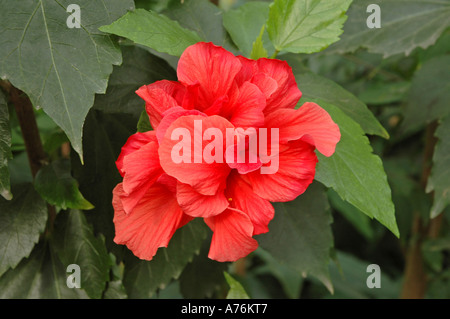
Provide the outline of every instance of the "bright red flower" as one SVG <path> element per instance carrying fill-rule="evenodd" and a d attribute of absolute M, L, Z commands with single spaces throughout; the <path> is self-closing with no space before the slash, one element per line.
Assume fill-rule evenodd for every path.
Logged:
<path fill-rule="evenodd" d="M 116 164 L 124 180 L 113 190 L 114 221 L 116 229 L 115 243 L 127 245 L 140 259 L 152 259 L 159 247 L 166 247 L 176 230 L 194 218 L 203 218 L 213 232 L 209 258 L 220 261 L 234 261 L 257 249 L 258 243 L 252 236 L 268 232 L 268 225 L 274 215 L 273 202 L 291 201 L 304 192 L 314 178 L 317 159 L 315 149 L 327 156 L 331 156 L 340 137 L 339 129 L 327 112 L 314 103 L 305 103 L 297 111 L 295 107 L 302 96 L 290 68 L 285 61 L 263 58 L 256 61 L 238 56 L 210 43 L 198 43 L 187 48 L 180 58 L 177 71 L 178 82 L 165 80 L 142 86 L 136 93 L 145 100 L 147 112 L 154 131 L 132 135 L 124 146 Z M 237 128 L 253 133 L 247 137 L 240 133 L 229 142 L 227 132 Z M 180 132 L 194 139 L 180 141 Z M 253 149 L 252 136 L 260 143 Z M 182 160 L 175 160 L 174 155 L 182 154 Z M 276 161 L 275 170 L 271 170 Z"/>

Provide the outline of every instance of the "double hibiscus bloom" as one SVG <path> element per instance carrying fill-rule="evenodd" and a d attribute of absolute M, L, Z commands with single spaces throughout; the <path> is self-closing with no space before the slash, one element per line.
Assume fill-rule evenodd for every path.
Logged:
<path fill-rule="evenodd" d="M 209 43 L 198 43 L 187 48 L 180 58 L 177 69 L 178 81 L 164 80 L 140 87 L 136 93 L 145 100 L 147 112 L 154 131 L 133 134 L 123 147 L 116 164 L 124 182 L 117 185 L 113 192 L 114 219 L 116 234 L 114 241 L 119 244 L 125 244 L 138 258 L 151 260 L 159 247 L 166 247 L 176 231 L 194 218 L 202 217 L 213 233 L 209 254 L 209 258 L 219 261 L 234 261 L 245 256 L 256 249 L 259 243 L 252 236 L 268 232 L 268 225 L 274 216 L 274 209 L 271 202 L 284 202 L 291 201 L 304 192 L 314 179 L 317 160 L 315 149 L 327 156 L 331 156 L 340 137 L 340 131 L 327 112 L 315 103 L 305 103 L 297 111 L 295 107 L 301 96 L 291 69 L 285 61 L 262 58 L 256 61 L 240 56 L 236 56 L 222 48 Z M 238 163 L 227 158 L 230 146 L 220 142 L 224 149 L 214 149 L 213 156 L 224 159 L 212 162 L 201 158 L 211 141 L 205 140 L 188 142 L 193 151 L 187 155 L 194 160 L 182 161 L 174 160 L 173 153 L 181 141 L 173 138 L 180 129 L 192 136 L 205 136 L 208 129 L 220 130 L 226 137 L 226 130 L 237 128 L 259 130 L 263 128 L 269 133 L 276 129 L 277 134 L 276 147 L 272 147 L 273 137 L 266 138 L 268 153 L 266 158 L 258 157 L 256 161 L 245 160 Z M 265 175 L 261 170 L 273 164 L 270 159 L 277 161 L 277 169 Z M 249 149 L 249 141 L 244 143 L 247 153 Z"/>

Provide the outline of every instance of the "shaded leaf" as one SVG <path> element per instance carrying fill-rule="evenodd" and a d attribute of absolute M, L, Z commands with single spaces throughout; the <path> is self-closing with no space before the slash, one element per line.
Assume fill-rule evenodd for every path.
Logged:
<path fill-rule="evenodd" d="M 316 182 L 309 186 L 306 192 L 293 201 L 285 203 L 275 203 L 275 218 L 269 223 L 270 232 L 256 237 L 261 247 L 268 252 L 279 262 L 287 266 L 304 275 L 311 275 L 319 279 L 331 291 L 333 290 L 328 271 L 328 266 L 330 251 L 333 245 L 333 238 L 330 226 L 332 219 L 329 209 L 325 191 L 321 185 Z"/>
<path fill-rule="evenodd" d="M 406 0 L 379 0 L 375 2 L 371 0 L 359 0 L 353 2 L 348 12 L 348 20 L 345 24 L 343 34 L 340 41 L 333 45 L 325 52 L 336 53 L 352 52 L 361 47 L 367 48 L 369 52 L 382 54 L 386 57 L 401 53 L 408 55 L 417 47 L 425 48 L 435 43 L 440 35 L 450 24 L 450 1 Z M 375 3 L 379 5 L 381 10 L 381 28 L 368 28 L 366 19 L 371 15 L 366 12 L 369 5 Z"/>
<path fill-rule="evenodd" d="M 132 0 L 93 1 L 81 0 L 76 3 L 80 6 L 81 28 L 69 28 L 66 24 L 69 14 L 65 10 L 72 1 L 68 0 L 57 1 L 53 0 L 34 0 L 14 1 L 2 0 L 0 4 L 0 29 L 3 30 L 0 40 L 0 75 L 2 79 L 8 79 L 13 85 L 26 93 L 36 108 L 42 108 L 66 133 L 74 148 L 82 159 L 82 129 L 85 118 L 94 101 L 94 93 L 105 93 L 108 77 L 112 70 L 112 66 L 122 63 L 120 50 L 108 37 L 97 30 L 99 26 L 110 23 L 134 6 Z"/>
<path fill-rule="evenodd" d="M 178 22 L 170 19 L 164 15 L 141 9 L 137 9 L 134 11 L 129 12 L 111 24 L 102 26 L 100 30 L 104 32 L 110 33 L 128 38 L 138 44 L 144 45 L 157 51 L 176 56 L 180 56 L 187 47 L 203 40 L 194 32 L 181 27 Z"/>
<path fill-rule="evenodd" d="M 434 199 L 430 214 L 431 219 L 437 216 L 450 204 L 450 139 L 449 141 L 450 133 L 450 116 L 446 116 L 440 123 L 435 134 L 439 139 L 436 145 L 433 157 L 433 165 L 430 176 L 428 180 L 426 191 L 430 192 L 434 189 Z"/>
<path fill-rule="evenodd" d="M 345 14 L 352 0 L 331 0 L 327 1 L 313 0 L 275 0 L 270 7 L 269 16 L 267 23 L 267 29 L 271 40 L 276 50 L 297 53 L 309 53 L 318 52 L 324 49 L 333 43 L 339 40 L 339 35 L 343 32 L 342 27 L 347 18 Z"/>
<path fill-rule="evenodd" d="M 199 253 L 201 245 L 207 234 L 206 227 L 202 221 L 197 219 L 180 228 L 171 239 L 167 248 L 160 248 L 157 253 L 151 261 L 140 260 L 133 256 L 125 261 L 125 269 L 123 283 L 130 298 L 151 298 L 158 289 L 162 289 L 174 278 L 178 278 L 187 264 Z"/>
<path fill-rule="evenodd" d="M 108 253 L 105 246 L 104 238 L 95 238 L 92 228 L 87 222 L 83 212 L 75 210 L 58 213 L 55 223 L 55 229 L 52 240 L 52 244 L 58 256 L 64 265 L 75 264 L 79 265 L 81 270 L 81 286 L 91 298 L 100 298 L 105 288 L 106 283 L 109 279 L 110 263 Z"/>
<path fill-rule="evenodd" d="M 67 265 L 63 265 L 49 246 L 47 241 L 36 246 L 29 258 L 22 260 L 15 270 L 10 270 L 0 278 L 0 299 L 73 299 L 88 298 L 83 289 L 72 288 L 68 288 L 67 283 L 67 277 L 71 274 L 66 272 Z"/>
<path fill-rule="evenodd" d="M 359 125 L 341 111 L 338 107 L 321 101 L 317 101 L 331 116 L 338 125 L 341 133 L 341 139 L 337 145 L 335 153 L 330 157 L 326 157 L 320 154 L 317 154 L 319 161 L 316 168 L 316 174 L 315 178 L 326 186 L 334 189 L 342 199 L 350 203 L 370 217 L 376 219 L 390 230 L 395 235 L 399 238 L 399 234 L 395 218 L 395 209 L 391 197 L 391 191 L 381 159 L 374 154 L 368 139 Z"/>
<path fill-rule="evenodd" d="M 0 276 L 9 268 L 15 268 L 24 257 L 28 257 L 39 239 L 40 234 L 44 231 L 47 219 L 47 207 L 45 202 L 34 189 L 31 184 L 22 184 L 13 188 L 14 197 L 10 202 L 0 197 L 0 243 Z"/>
<path fill-rule="evenodd" d="M 48 165 L 41 168 L 36 175 L 34 182 L 34 186 L 36 190 L 46 201 L 52 205 L 60 207 L 64 209 L 70 208 L 88 210 L 94 208 L 91 203 L 87 201 L 79 191 L 77 181 L 72 177 L 70 161 L 67 159 L 61 159 L 52 162 Z"/>
<path fill-rule="evenodd" d="M 8 160 L 12 159 L 11 146 L 11 132 L 9 122 L 9 115 L 7 103 L 4 95 L 2 91 L 0 91 L 0 195 L 4 198 L 8 200 L 12 200 L 12 195 L 10 187 L 10 174 L 8 166 Z"/>

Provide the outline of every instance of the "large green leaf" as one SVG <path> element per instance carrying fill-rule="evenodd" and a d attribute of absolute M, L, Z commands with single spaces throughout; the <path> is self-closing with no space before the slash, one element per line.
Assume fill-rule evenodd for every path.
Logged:
<path fill-rule="evenodd" d="M 367 134 L 375 134 L 389 139 L 389 135 L 383 126 L 379 123 L 377 119 L 364 103 L 357 98 L 351 93 L 340 86 L 333 81 L 319 75 L 309 72 L 305 73 L 296 73 L 295 77 L 299 87 L 302 92 L 302 97 L 300 101 L 300 105 L 307 101 L 318 99 L 336 105 L 347 115 L 357 122 Z"/>
<path fill-rule="evenodd" d="M 227 50 L 231 51 L 235 50 L 222 23 L 223 11 L 217 6 L 212 3 L 208 0 L 186 0 L 182 1 L 175 1 L 168 9 L 162 12 L 171 19 L 176 21 L 183 27 L 193 31 L 198 34 L 203 41 L 210 41 L 217 45 L 225 47 Z"/>
<path fill-rule="evenodd" d="M 81 286 L 91 298 L 100 298 L 105 288 L 106 283 L 109 279 L 110 264 L 108 253 L 105 246 L 104 238 L 95 238 L 92 228 L 87 222 L 83 211 L 74 210 L 58 213 L 55 223 L 55 230 L 52 239 L 52 244 L 58 256 L 64 265 L 77 264 L 81 270 Z"/>
<path fill-rule="evenodd" d="M 139 260 L 133 256 L 126 264 L 123 282 L 129 298 L 150 298 L 156 292 L 158 288 L 163 288 L 174 278 L 178 278 L 185 267 L 200 250 L 202 244 L 207 234 L 205 225 L 199 218 L 187 224 L 177 231 L 169 243 L 168 248 L 160 248 L 157 253 L 151 261 L 147 261 Z"/>
<path fill-rule="evenodd" d="M 270 9 L 267 24 L 267 29 L 271 40 L 276 50 L 281 51 L 287 51 L 295 53 L 311 53 L 321 51 L 333 43 L 339 40 L 339 36 L 342 32 L 342 26 L 347 18 L 345 14 L 352 0 L 330 0 L 326 1 L 316 0 L 275 0 Z"/>
<path fill-rule="evenodd" d="M 432 208 L 431 207 L 430 217 L 433 218 L 440 214 L 446 206 L 450 204 L 450 139 L 449 141 L 450 133 L 450 116 L 448 116 L 441 121 L 436 131 L 436 135 L 439 140 L 435 148 L 433 159 L 433 165 L 430 177 L 429 177 L 427 185 L 427 192 L 434 190 L 434 200 Z"/>
<path fill-rule="evenodd" d="M 121 52 L 108 36 L 98 31 L 99 26 L 110 23 L 133 7 L 133 0 L 114 0 L 108 1 L 94 0 L 81 0 L 76 2 L 80 6 L 81 28 L 70 28 L 65 24 L 70 15 L 66 11 L 67 6 L 74 2 L 70 0 L 26 0 L 22 1 L 2 0 L 0 4 L 0 27 L 2 31 L 0 39 L 0 74 L 2 79 L 8 79 L 13 85 L 26 93 L 36 108 L 41 108 L 64 130 L 76 151 L 82 156 L 82 129 L 85 118 L 94 101 L 94 93 L 105 93 L 108 77 L 112 70 L 112 65 L 121 64 Z"/>
<path fill-rule="evenodd" d="M 67 277 L 72 274 L 66 271 L 68 265 L 63 265 L 55 254 L 50 245 L 46 241 L 36 246 L 29 258 L 22 260 L 15 270 L 10 270 L 0 278 L 0 299 L 73 299 L 88 298 L 84 290 L 76 288 L 69 288 L 67 285 Z"/>
<path fill-rule="evenodd" d="M 372 153 L 373 151 L 368 139 L 359 125 L 344 113 L 337 107 L 331 104 L 318 100 L 318 104 L 324 108 L 338 125 L 341 133 L 341 139 L 337 145 L 335 153 L 329 158 L 317 153 L 319 161 L 316 168 L 316 174 L 315 179 L 327 186 L 333 188 L 340 196 L 344 200 L 350 203 L 367 215 L 379 221 L 398 237 L 399 234 L 395 218 L 395 211 L 391 196 L 391 191 L 381 159 L 376 155 Z"/>
<path fill-rule="evenodd" d="M 194 32 L 181 27 L 178 22 L 170 19 L 164 15 L 141 9 L 137 9 L 134 11 L 129 12 L 119 19 L 109 25 L 105 25 L 100 28 L 101 31 L 118 35 L 129 39 L 138 44 L 144 45 L 157 51 L 176 56 L 180 56 L 187 47 L 203 40 Z"/>
<path fill-rule="evenodd" d="M 250 57 L 253 48 L 253 44 L 260 34 L 262 26 L 265 26 L 269 13 L 269 2 L 256 2 L 249 2 L 233 10 L 230 10 L 224 13 L 223 24 L 234 42 L 246 57 Z M 270 55 L 274 52 L 274 49 L 266 31 L 264 31 L 260 41 L 264 44 Z"/>
<path fill-rule="evenodd" d="M 405 117 L 402 126 L 405 131 L 413 130 L 442 117 L 450 113 L 449 101 L 450 99 L 450 55 L 443 55 L 431 59 L 425 62 L 414 75 L 409 93 L 407 102 L 404 111 Z"/>
<path fill-rule="evenodd" d="M 293 201 L 285 203 L 275 203 L 275 216 L 269 225 L 270 232 L 256 237 L 261 247 L 267 251 L 282 264 L 286 265 L 298 272 L 304 275 L 311 275 L 321 280 L 330 291 L 332 291 L 332 284 L 329 278 L 328 266 L 330 251 L 333 245 L 333 239 L 331 227 L 332 218 L 329 209 L 325 191 L 321 185 L 316 182 L 309 186 L 306 192 Z"/>
<path fill-rule="evenodd" d="M 334 53 L 352 52 L 361 47 L 367 48 L 369 52 L 379 53 L 386 57 L 400 53 L 404 53 L 408 55 L 417 47 L 425 48 L 435 43 L 439 36 L 446 28 L 450 26 L 450 1 L 446 0 L 439 1 L 419 0 L 379 0 L 375 2 L 372 0 L 358 0 L 353 2 L 348 12 L 348 19 L 344 27 L 344 32 L 340 41 L 333 45 L 325 52 Z M 372 29 L 367 26 L 367 19 L 371 13 L 367 13 L 367 7 L 371 4 L 375 4 L 379 5 L 381 13 L 381 28 L 374 28 Z"/>
<path fill-rule="evenodd" d="M 144 108 L 145 101 L 134 92 L 140 87 L 163 79 L 172 80 L 176 80 L 176 73 L 165 61 L 136 46 L 125 46 L 121 46 L 123 58 L 123 62 L 121 66 L 115 66 L 113 72 L 110 77 L 107 92 L 103 95 L 97 95 L 95 99 L 94 108 L 101 110 L 108 113 L 129 113 L 135 116 L 139 116 Z"/>
<path fill-rule="evenodd" d="M 11 132 L 9 122 L 9 116 L 8 107 L 5 98 L 1 90 L 0 92 L 0 195 L 9 201 L 12 197 L 10 186 L 10 175 L 8 167 L 8 159 L 12 159 L 11 148 Z"/>
<path fill-rule="evenodd" d="M 33 248 L 38 241 L 40 234 L 44 231 L 48 215 L 46 203 L 40 197 L 31 184 L 23 184 L 13 188 L 14 197 L 10 202 L 0 197 L 0 243 L 0 276 L 9 268 L 15 268 L 22 259 L 29 256 Z"/>
<path fill-rule="evenodd" d="M 70 161 L 67 159 L 61 159 L 52 162 L 39 170 L 35 177 L 34 184 L 36 190 L 46 201 L 52 205 L 60 207 L 64 209 L 70 208 L 88 210 L 93 208 L 92 204 L 85 199 L 78 189 L 78 182 L 72 177 Z"/>

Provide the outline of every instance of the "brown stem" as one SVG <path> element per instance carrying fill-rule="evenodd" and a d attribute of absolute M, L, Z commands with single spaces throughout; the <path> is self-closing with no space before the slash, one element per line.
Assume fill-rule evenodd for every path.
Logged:
<path fill-rule="evenodd" d="M 404 281 L 400 297 L 403 299 L 421 299 L 425 297 L 427 285 L 427 276 L 425 270 L 422 252 L 422 243 L 428 238 L 434 238 L 438 237 L 442 221 L 442 214 L 428 222 L 427 226 L 418 212 L 414 213 L 411 235 L 411 239 L 406 253 Z M 437 127 L 437 122 L 433 122 L 428 125 L 426 131 L 426 141 L 424 153 L 424 159 L 421 180 L 421 186 L 425 189 L 431 170 L 433 153 L 437 140 L 434 134 Z"/>
<path fill-rule="evenodd" d="M 41 141 L 35 115 L 33 106 L 28 96 L 18 89 L 13 86 L 7 81 L 0 81 L 0 86 L 8 93 L 10 102 L 11 101 L 15 108 L 25 145 L 33 179 L 35 177 L 40 168 L 48 162 L 48 160 Z M 51 232 L 56 214 L 55 208 L 47 204 L 49 216 L 47 225 L 46 234 Z"/>

